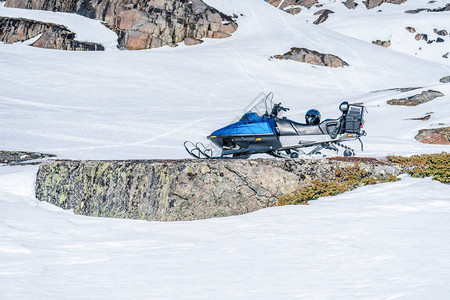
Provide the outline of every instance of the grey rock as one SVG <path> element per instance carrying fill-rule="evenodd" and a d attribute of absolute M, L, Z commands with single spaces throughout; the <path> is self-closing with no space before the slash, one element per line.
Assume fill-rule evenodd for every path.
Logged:
<path fill-rule="evenodd" d="M 347 63 L 337 56 L 332 54 L 326 54 L 304 48 L 291 48 L 290 51 L 282 55 L 275 55 L 274 57 L 277 59 L 286 59 L 316 65 L 331 67 L 335 68 L 348 66 L 348 63 Z"/>
<path fill-rule="evenodd" d="M 322 23 L 326 21 L 328 18 L 329 14 L 334 13 L 334 12 L 328 9 L 323 9 L 313 14 L 316 15 L 320 15 L 313 23 L 317 25 Z"/>
<path fill-rule="evenodd" d="M 299 7 L 304 7 L 308 9 L 315 5 L 319 1 L 317 0 L 267 0 L 268 3 L 286 12 L 294 15 L 299 13 L 302 9 Z"/>
<path fill-rule="evenodd" d="M 430 90 L 426 91 L 423 91 L 422 93 L 411 96 L 406 98 L 396 99 L 389 100 L 387 103 L 391 105 L 413 106 L 415 106 L 434 100 L 435 98 L 444 96 L 444 94 L 438 91 Z"/>
<path fill-rule="evenodd" d="M 399 4 L 406 2 L 406 0 L 367 0 L 362 2 L 366 5 L 367 9 L 371 9 L 379 6 L 384 3 Z"/>
<path fill-rule="evenodd" d="M 184 160 L 162 161 L 66 161 L 46 162 L 40 165 L 36 181 L 36 197 L 41 201 L 46 201 L 66 209 L 73 209 L 75 213 L 91 216 L 126 218 L 163 221 L 192 220 L 243 214 L 267 207 L 276 206 L 278 198 L 291 193 L 308 182 L 315 179 L 327 181 L 336 179 L 335 170 L 355 165 L 358 162 L 330 160 L 271 159 L 237 160 Z M 403 168 L 395 165 L 367 160 L 358 163 L 360 167 L 375 176 L 397 175 L 403 172 Z"/>
<path fill-rule="evenodd" d="M 438 80 L 442 83 L 450 83 L 450 76 L 446 76 L 439 79 L 441 80 Z"/>
<path fill-rule="evenodd" d="M 12 151 L 0 150 L 0 164 L 16 165 L 17 164 L 26 164 L 31 162 L 29 161 L 33 161 L 40 160 L 47 158 L 54 157 L 56 156 L 52 154 L 33 152 L 21 151 Z"/>

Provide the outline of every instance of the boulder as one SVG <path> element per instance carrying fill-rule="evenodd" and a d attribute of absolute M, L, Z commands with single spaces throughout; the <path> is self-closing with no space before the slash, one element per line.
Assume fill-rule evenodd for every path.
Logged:
<path fill-rule="evenodd" d="M 411 33 L 416 33 L 416 32 L 415 28 L 411 27 L 405 27 L 406 30 Z"/>
<path fill-rule="evenodd" d="M 424 129 L 419 131 L 417 135 L 416 134 L 415 139 L 422 143 L 431 144 L 450 145 L 450 127 L 443 127 L 445 128 L 428 129 Z"/>
<path fill-rule="evenodd" d="M 56 156 L 52 154 L 34 152 L 20 151 L 10 151 L 0 150 L 0 164 L 16 165 L 19 164 L 32 164 L 39 163 L 42 159 L 54 157 Z"/>
<path fill-rule="evenodd" d="M 387 48 L 391 45 L 391 41 L 390 40 L 386 41 L 376 40 L 377 41 L 372 41 L 373 44 Z"/>
<path fill-rule="evenodd" d="M 399 4 L 406 2 L 406 0 L 365 0 L 367 1 L 363 1 L 363 2 L 367 8 L 367 9 L 371 9 L 379 6 L 384 3 Z"/>
<path fill-rule="evenodd" d="M 344 2 L 341 2 L 349 9 L 355 9 L 358 5 L 359 4 L 353 1 L 355 0 L 348 0 Z"/>
<path fill-rule="evenodd" d="M 328 18 L 329 14 L 334 13 L 334 12 L 328 9 L 323 9 L 318 11 L 313 15 L 320 15 L 313 23 L 317 25 L 322 23 L 326 21 Z"/>
<path fill-rule="evenodd" d="M 444 94 L 438 91 L 430 90 L 428 90 L 416 95 L 405 98 L 397 99 L 393 99 L 386 102 L 391 105 L 411 106 L 415 106 L 434 100 L 435 98 L 444 96 Z"/>
<path fill-rule="evenodd" d="M 315 179 L 325 181 L 336 180 L 336 169 L 355 165 L 374 176 L 398 175 L 404 171 L 400 166 L 374 160 L 351 161 L 298 159 L 263 159 L 247 160 L 235 159 L 233 160 L 183 160 L 161 161 L 64 161 L 46 162 L 40 165 L 36 181 L 36 196 L 38 200 L 49 202 L 65 209 L 71 209 L 76 213 L 90 216 L 141 219 L 157 221 L 169 221 L 194 220 L 243 214 L 267 207 L 276 206 L 279 198 L 292 192 Z"/>
<path fill-rule="evenodd" d="M 442 83 L 450 83 L 450 76 L 446 76 L 439 79 L 441 80 L 438 80 Z"/>
<path fill-rule="evenodd" d="M 317 3 L 318 3 L 318 0 L 267 0 L 268 3 L 284 11 L 294 15 L 299 13 L 301 11 L 301 7 L 305 7 L 309 9 Z"/>
<path fill-rule="evenodd" d="M 332 54 L 326 54 L 304 48 L 291 48 L 290 51 L 282 55 L 275 55 L 274 57 L 277 59 L 287 59 L 310 64 L 331 67 L 336 68 L 348 66 L 350 65 L 337 56 Z"/>
<path fill-rule="evenodd" d="M 110 28 L 118 34 L 118 44 L 120 49 L 138 50 L 159 47 L 167 45 L 174 46 L 188 38 L 200 39 L 205 38 L 227 38 L 237 29 L 237 23 L 230 17 L 209 6 L 200 0 L 145 0 L 141 1 L 117 0 L 100 0 L 96 1 L 80 0 L 57 0 L 53 1 L 39 0 L 6 0 L 6 6 L 10 7 L 45 10 L 74 13 L 103 21 Z"/>

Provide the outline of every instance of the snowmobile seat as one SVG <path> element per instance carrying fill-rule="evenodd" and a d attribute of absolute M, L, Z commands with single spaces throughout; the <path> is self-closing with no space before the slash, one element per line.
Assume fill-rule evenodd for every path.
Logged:
<path fill-rule="evenodd" d="M 295 122 L 291 120 L 287 119 L 279 119 L 277 122 L 278 129 L 280 135 L 288 136 L 289 135 L 322 135 L 323 133 L 320 128 L 320 124 L 318 125 L 309 125 Z"/>

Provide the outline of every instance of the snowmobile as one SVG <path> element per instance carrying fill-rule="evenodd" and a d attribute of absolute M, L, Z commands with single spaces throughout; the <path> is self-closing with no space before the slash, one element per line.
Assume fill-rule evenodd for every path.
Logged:
<path fill-rule="evenodd" d="M 321 114 L 315 109 L 309 110 L 305 116 L 306 123 L 299 123 L 280 116 L 281 113 L 290 110 L 279 103 L 273 104 L 273 93 L 270 93 L 242 116 L 239 121 L 212 132 L 207 138 L 223 151 L 218 155 L 214 155 L 213 150 L 206 147 L 202 142 L 194 143 L 188 140 L 184 144 L 186 151 L 192 156 L 199 159 L 220 158 L 247 158 L 254 154 L 264 153 L 279 158 L 298 158 L 299 154 L 319 154 L 325 149 L 339 152 L 338 146 L 343 149 L 343 156 L 355 156 L 355 151 L 341 143 L 352 140 L 358 140 L 363 151 L 363 144 L 360 137 L 367 134 L 362 130 L 364 122 L 363 115 L 365 108 L 361 105 L 350 104 L 342 101 L 339 108 L 342 113 L 339 118 L 320 121 Z M 310 152 L 306 153 L 300 148 L 314 147 Z"/>

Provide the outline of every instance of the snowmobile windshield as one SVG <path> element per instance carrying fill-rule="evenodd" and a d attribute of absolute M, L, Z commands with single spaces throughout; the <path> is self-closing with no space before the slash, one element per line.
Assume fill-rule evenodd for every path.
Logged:
<path fill-rule="evenodd" d="M 273 97 L 273 93 L 269 93 L 269 94 L 265 96 L 254 105 L 241 117 L 240 121 L 255 121 L 260 120 L 263 118 L 267 118 L 270 114 L 273 105 L 272 101 Z"/>

